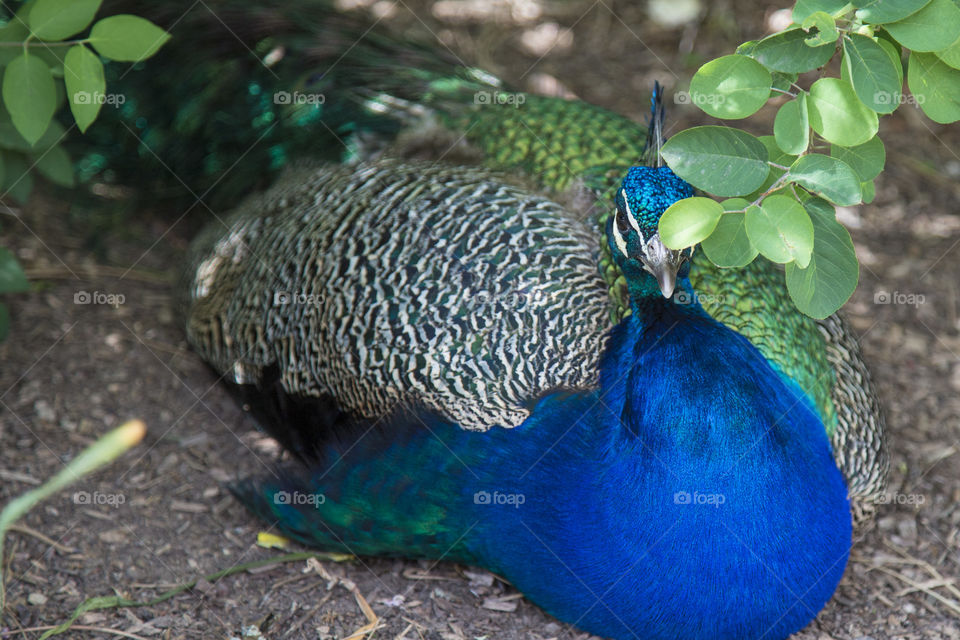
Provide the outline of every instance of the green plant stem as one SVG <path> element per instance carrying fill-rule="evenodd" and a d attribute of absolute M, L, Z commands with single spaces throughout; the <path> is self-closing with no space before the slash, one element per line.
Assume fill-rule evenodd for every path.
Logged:
<path fill-rule="evenodd" d="M 789 181 L 789 171 L 787 171 L 764 192 L 761 194 L 752 202 L 748 206 L 741 209 L 726 211 L 723 213 L 737 213 L 741 212 L 745 213 L 751 206 L 759 206 L 760 202 L 766 197 L 783 186 L 783 184 Z"/>
<path fill-rule="evenodd" d="M 94 610 L 114 608 L 154 606 L 195 587 L 200 580 L 199 578 L 177 586 L 151 599 L 143 601 L 132 600 L 118 596 L 106 596 L 89 598 L 78 606 L 67 621 L 49 630 L 41 636 L 40 640 L 62 633 L 70 629 L 73 622 L 86 612 Z M 202 577 L 202 579 L 212 583 L 222 578 L 245 571 L 261 567 L 313 558 L 326 559 L 327 555 L 321 552 L 296 552 L 237 565 Z"/>
<path fill-rule="evenodd" d="M 64 46 L 71 46 L 77 44 L 86 44 L 90 42 L 89 38 L 74 40 L 48 42 L 42 41 L 32 41 L 29 39 L 33 36 L 28 36 L 28 39 L 22 42 L 0 42 L 0 48 L 22 47 L 25 49 L 32 47 L 36 48 L 41 47 L 46 48 Z"/>
<path fill-rule="evenodd" d="M 102 437 L 84 450 L 54 476 L 42 485 L 15 498 L 0 511 L 0 613 L 5 609 L 5 596 L 4 577 L 2 569 L 3 549 L 3 542 L 7 529 L 38 503 L 111 461 L 136 444 L 141 440 L 146 430 L 145 424 L 137 419 L 125 423 Z"/>
<path fill-rule="evenodd" d="M 771 87 L 772 92 L 773 91 L 778 92 L 791 97 L 796 98 L 798 95 L 787 90 L 776 88 L 778 87 Z"/>

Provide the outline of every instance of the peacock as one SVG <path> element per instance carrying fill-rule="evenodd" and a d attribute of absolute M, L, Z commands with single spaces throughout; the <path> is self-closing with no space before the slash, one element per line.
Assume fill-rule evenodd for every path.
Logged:
<path fill-rule="evenodd" d="M 206 13 L 178 16 L 169 49 L 122 80 L 127 102 L 114 114 L 133 134 L 130 144 L 83 155 L 81 172 L 123 181 L 129 172 L 159 161 L 199 202 L 227 205 L 252 189 L 230 214 L 218 217 L 192 241 L 178 289 L 188 341 L 295 461 L 265 479 L 241 479 L 230 489 L 255 515 L 304 545 L 362 555 L 435 558 L 482 566 L 502 576 L 547 612 L 588 632 L 611 638 L 783 638 L 805 626 L 829 600 L 847 565 L 855 523 L 867 522 L 884 485 L 888 463 L 880 408 L 853 332 L 839 314 L 817 322 L 794 309 L 775 266 L 760 261 L 741 269 L 718 269 L 693 250 L 671 251 L 660 242 L 656 224 L 666 207 L 694 193 L 660 158 L 665 113 L 662 87 L 654 87 L 648 126 L 584 102 L 515 92 L 491 73 L 464 65 L 432 47 L 394 38 L 356 15 L 334 13 L 317 1 L 293 7 L 228 1 L 210 4 L 235 38 L 216 34 Z"/>

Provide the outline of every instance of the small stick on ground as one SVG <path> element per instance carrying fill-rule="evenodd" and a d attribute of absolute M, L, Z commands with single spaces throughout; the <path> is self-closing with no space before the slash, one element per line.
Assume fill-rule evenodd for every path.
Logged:
<path fill-rule="evenodd" d="M 876 569 L 886 574 L 894 577 L 913 587 L 913 590 L 922 592 L 932 597 L 944 605 L 958 614 L 960 614 L 960 604 L 950 599 L 943 596 L 922 584 L 916 582 L 900 573 L 884 567 L 876 567 Z"/>
<path fill-rule="evenodd" d="M 111 634 L 135 640 L 150 640 L 147 638 L 120 630 L 102 627 L 79 625 L 74 625 L 70 628 L 76 630 L 88 631 L 105 634 Z M 10 630 L 9 633 L 13 633 L 26 634 L 27 632 L 46 631 L 57 628 L 55 625 L 50 625 L 46 626 L 42 626 Z"/>
<path fill-rule="evenodd" d="M 74 553 L 78 550 L 62 544 L 39 532 L 25 525 L 19 524 L 14 524 L 8 527 L 8 531 L 16 532 L 33 537 L 47 544 L 62 553 Z"/>
<path fill-rule="evenodd" d="M 333 594 L 329 593 L 312 607 L 303 615 L 298 620 L 294 622 L 284 634 L 284 637 L 290 636 L 294 632 L 299 630 L 307 621 L 311 619 L 320 608 L 330 600 Z"/>

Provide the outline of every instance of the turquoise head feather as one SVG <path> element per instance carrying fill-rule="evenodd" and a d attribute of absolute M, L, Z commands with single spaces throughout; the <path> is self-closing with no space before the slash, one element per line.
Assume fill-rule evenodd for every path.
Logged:
<path fill-rule="evenodd" d="M 692 250 L 676 251 L 668 249 L 660 239 L 658 229 L 659 219 L 667 208 L 675 202 L 694 195 L 693 188 L 663 164 L 660 152 L 663 141 L 662 129 L 664 114 L 661 85 L 655 82 L 647 140 L 643 156 L 644 165 L 630 167 L 617 192 L 615 215 L 610 218 L 607 235 L 614 258 L 627 278 L 629 287 L 636 293 L 653 290 L 649 275 L 654 277 L 664 297 L 671 297 L 675 288 L 677 275 L 686 260 L 690 257 Z"/>

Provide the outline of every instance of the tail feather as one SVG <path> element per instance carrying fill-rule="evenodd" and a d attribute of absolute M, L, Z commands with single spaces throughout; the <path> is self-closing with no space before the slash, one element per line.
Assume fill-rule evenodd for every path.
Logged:
<path fill-rule="evenodd" d="M 173 40 L 153 58 L 130 69 L 113 68 L 107 85 L 127 99 L 119 109 L 104 109 L 99 121 L 72 151 L 80 159 L 81 177 L 144 187 L 144 192 L 180 194 L 201 199 L 215 211 L 236 203 L 240 197 L 271 182 L 280 169 L 302 157 L 336 162 L 351 159 L 359 135 L 373 135 L 389 142 L 415 118 L 427 114 L 482 151 L 486 165 L 523 170 L 544 188 L 560 192 L 591 173 L 601 176 L 596 189 L 611 187 L 623 170 L 636 162 L 646 130 L 624 117 L 581 102 L 529 95 L 510 90 L 496 76 L 465 66 L 440 46 L 396 38 L 361 14 L 335 11 L 328 0 L 312 0 L 294 5 L 272 0 L 253 6 L 239 0 L 202 3 L 182 17 L 182 5 L 162 1 L 138 11 L 172 32 Z"/>
<path fill-rule="evenodd" d="M 392 39 L 370 28 L 367 18 L 334 10 L 328 0 L 311 0 L 293 6 L 274 0 L 256 5 L 233 0 L 197 4 L 184 16 L 181 3 L 160 2 L 135 10 L 170 31 L 174 39 L 154 57 L 129 69 L 108 64 L 108 89 L 125 97 L 119 108 L 104 108 L 96 125 L 71 144 L 82 181 L 97 180 L 137 186 L 152 197 L 166 193 L 194 200 L 200 198 L 215 211 L 232 205 L 249 192 L 268 186 L 279 170 L 300 158 L 338 162 L 351 152 L 352 137 L 361 131 L 392 139 L 403 123 L 391 112 L 366 108 L 372 88 L 417 100 L 436 77 L 456 75 L 457 65 L 445 52 Z"/>
<path fill-rule="evenodd" d="M 482 469 L 481 446 L 470 447 L 471 439 L 483 438 L 426 414 L 406 410 L 385 422 L 360 421 L 341 425 L 336 434 L 318 434 L 305 472 L 280 468 L 271 477 L 241 480 L 229 486 L 229 490 L 254 514 L 291 538 L 312 547 L 358 555 L 440 558 L 476 564 L 477 560 L 468 549 L 468 535 L 477 519 L 472 516 L 474 469 Z M 280 431 L 298 428 L 287 422 Z"/>
<path fill-rule="evenodd" d="M 643 157 L 643 165 L 659 167 L 663 166 L 663 160 L 661 156 L 661 151 L 664 140 L 663 126 L 665 115 L 665 109 L 663 103 L 663 86 L 655 80 L 653 93 L 651 97 L 651 111 Z"/>

